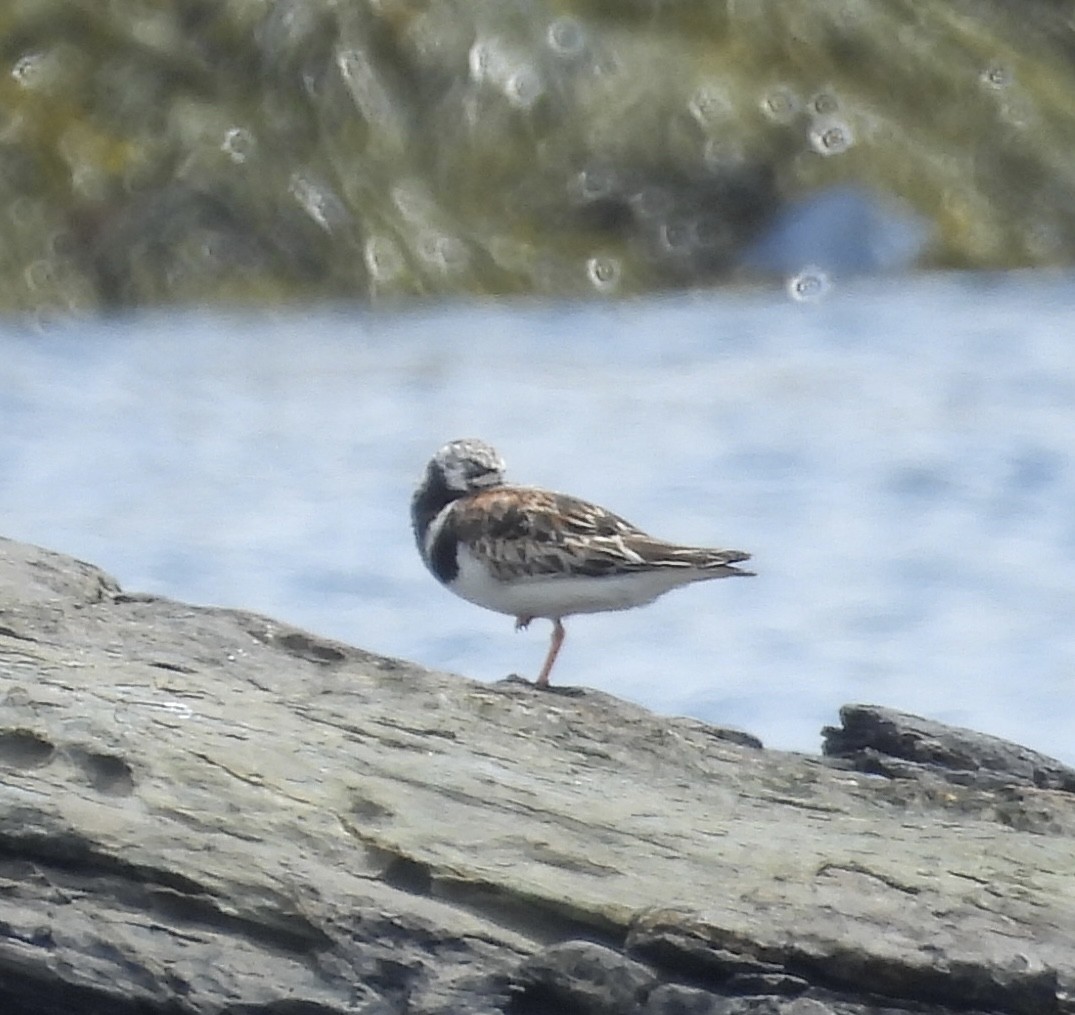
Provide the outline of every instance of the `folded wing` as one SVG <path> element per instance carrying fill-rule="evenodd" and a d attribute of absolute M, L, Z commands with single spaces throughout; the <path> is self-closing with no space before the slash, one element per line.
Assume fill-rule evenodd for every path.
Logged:
<path fill-rule="evenodd" d="M 599 506 L 570 496 L 526 487 L 499 487 L 470 496 L 454 504 L 458 536 L 488 562 L 495 576 L 503 580 L 570 575 L 597 577 L 667 569 L 678 569 L 711 572 L 704 577 L 717 577 L 752 574 L 732 565 L 749 559 L 750 555 L 742 551 L 683 546 L 655 539 L 619 516 Z"/>

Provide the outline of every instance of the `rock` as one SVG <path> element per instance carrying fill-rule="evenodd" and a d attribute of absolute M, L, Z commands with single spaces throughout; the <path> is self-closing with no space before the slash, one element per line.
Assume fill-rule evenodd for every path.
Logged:
<path fill-rule="evenodd" d="M 644 1015 L 722 1015 L 728 1012 L 727 1003 L 707 991 L 675 985 L 663 985 L 652 992 L 644 1009 Z"/>
<path fill-rule="evenodd" d="M 1050 757 L 993 736 L 946 725 L 891 709 L 864 705 L 848 705 L 839 710 L 843 728 L 825 727 L 823 752 L 826 756 L 848 760 L 855 770 L 894 777 L 914 777 L 931 772 L 951 782 L 987 787 L 1026 786 L 1075 792 L 1075 770 Z"/>
<path fill-rule="evenodd" d="M 515 977 L 518 992 L 515 1006 L 518 1011 L 583 1011 L 597 1015 L 618 1015 L 623 1012 L 637 1010 L 658 983 L 657 977 L 651 969 L 611 948 L 584 941 L 571 941 L 548 948 L 522 963 Z"/>
<path fill-rule="evenodd" d="M 948 781 L 950 770 L 919 754 L 893 778 L 851 770 L 847 761 L 766 751 L 694 720 L 661 717 L 597 691 L 553 696 L 516 683 L 485 685 L 337 644 L 261 616 L 129 594 L 96 568 L 47 551 L 0 539 L 0 1011 L 29 1015 L 69 1013 L 461 1015 L 537 1011 L 642 1015 L 803 1015 L 973 1011 L 1022 1015 L 1075 1012 L 1075 898 L 1071 891 L 1075 794 L 995 765 L 988 782 Z"/>

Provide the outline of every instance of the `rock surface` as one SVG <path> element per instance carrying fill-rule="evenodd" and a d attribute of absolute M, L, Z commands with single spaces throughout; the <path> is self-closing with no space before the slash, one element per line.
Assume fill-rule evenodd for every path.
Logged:
<path fill-rule="evenodd" d="M 823 731 L 825 742 L 823 749 L 827 757 L 846 759 L 857 770 L 885 776 L 927 779 L 941 779 L 962 784 L 993 788 L 1023 785 L 1075 792 L 1075 771 L 1050 757 L 1001 739 L 974 731 L 953 727 L 890 709 L 858 705 L 841 708 L 842 728 L 827 727 Z"/>
<path fill-rule="evenodd" d="M 0 540 L 0 1010 L 15 1015 L 122 1013 L 624 1013 L 628 1015 L 974 1012 L 1075 1013 L 1075 802 L 1071 770 L 1011 746 L 1017 770 L 967 750 L 967 734 L 882 710 L 846 709 L 844 732 L 829 732 L 830 750 L 859 752 L 850 761 L 765 751 L 739 735 L 687 719 L 661 717 L 600 693 L 547 694 L 518 683 L 480 684 L 317 638 L 264 617 L 127 594 L 96 568 L 38 548 Z M 940 743 L 955 736 L 966 773 L 988 768 L 988 780 L 953 779 L 934 749 L 880 764 L 889 743 Z M 874 774 L 852 770 L 864 753 Z"/>

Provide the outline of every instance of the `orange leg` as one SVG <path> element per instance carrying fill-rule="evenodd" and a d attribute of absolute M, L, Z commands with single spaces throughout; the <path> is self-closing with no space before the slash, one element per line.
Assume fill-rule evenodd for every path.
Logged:
<path fill-rule="evenodd" d="M 560 618 L 555 618 L 551 641 L 550 648 L 536 682 L 536 686 L 544 688 L 549 686 L 549 676 L 565 637 L 565 631 Z"/>

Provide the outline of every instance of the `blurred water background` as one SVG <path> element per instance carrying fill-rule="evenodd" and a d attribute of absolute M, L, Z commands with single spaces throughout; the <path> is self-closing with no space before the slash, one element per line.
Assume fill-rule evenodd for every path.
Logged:
<path fill-rule="evenodd" d="M 0 327 L 0 533 L 73 554 L 109 569 L 126 588 L 259 611 L 369 649 L 492 681 L 514 671 L 533 676 L 547 647 L 547 623 L 515 635 L 510 619 L 480 610 L 444 592 L 422 568 L 409 531 L 408 498 L 430 454 L 450 437 L 481 436 L 499 446 L 515 479 L 590 497 L 665 537 L 753 551 L 759 578 L 694 586 L 637 611 L 571 619 L 557 680 L 603 688 L 657 709 L 750 729 L 774 747 L 817 750 L 819 730 L 845 701 L 880 703 L 998 734 L 1075 763 L 1075 344 L 1075 278 L 1027 274 L 881 277 L 831 287 L 821 300 L 796 300 L 775 286 L 611 303 L 437 303 L 389 313 L 347 306 L 277 312 L 176 311 L 125 315 L 40 329 L 12 322 Z"/>

